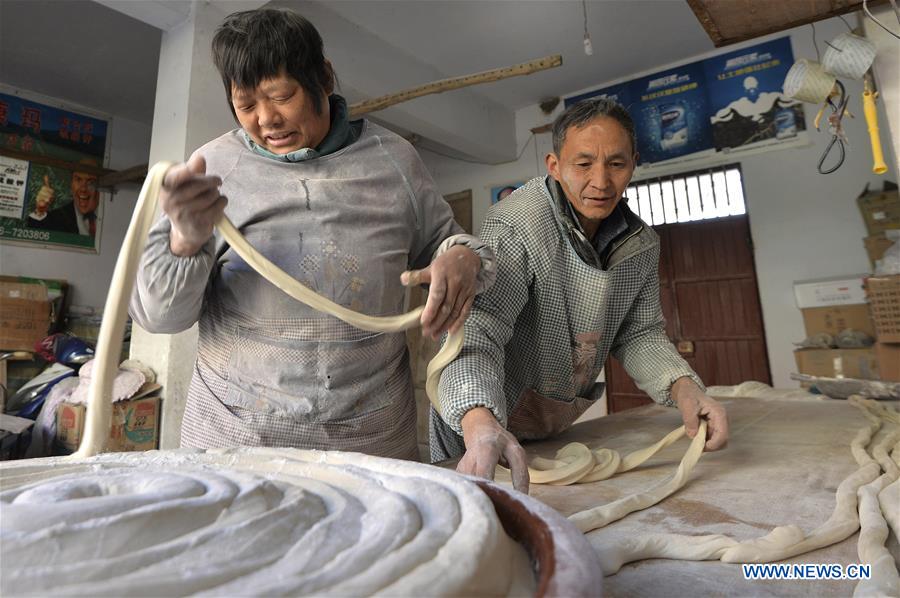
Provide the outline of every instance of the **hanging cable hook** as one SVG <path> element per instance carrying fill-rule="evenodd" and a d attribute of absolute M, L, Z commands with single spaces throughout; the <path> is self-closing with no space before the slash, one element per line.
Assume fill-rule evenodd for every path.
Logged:
<path fill-rule="evenodd" d="M 842 126 L 842 119 L 845 113 L 849 99 L 844 86 L 838 79 L 834 84 L 837 91 L 832 93 L 825 102 L 832 108 L 832 114 L 828 117 L 829 127 L 832 137 L 821 157 L 818 163 L 817 167 L 819 174 L 829 174 L 834 172 L 840 168 L 844 161 L 846 153 L 845 150 L 845 138 Z M 838 159 L 836 164 L 826 170 L 823 170 L 823 165 L 836 144 L 838 148 Z"/>

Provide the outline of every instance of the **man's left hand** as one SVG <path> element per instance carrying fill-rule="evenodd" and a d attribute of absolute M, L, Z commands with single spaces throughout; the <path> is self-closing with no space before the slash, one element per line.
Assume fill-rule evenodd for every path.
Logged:
<path fill-rule="evenodd" d="M 439 256 L 427 268 L 404 272 L 401 276 L 401 283 L 407 286 L 422 284 L 429 284 L 429 292 L 425 307 L 421 317 L 422 333 L 436 339 L 445 332 L 454 332 L 462 326 L 471 309 L 477 287 L 477 279 L 481 266 L 481 260 L 477 254 L 464 245 L 457 245 L 450 248 Z"/>
<path fill-rule="evenodd" d="M 687 377 L 678 379 L 672 386 L 672 396 L 682 416 L 687 436 L 691 439 L 695 437 L 698 431 L 701 418 L 708 421 L 706 446 L 705 451 L 713 451 L 721 449 L 727 445 L 728 437 L 728 419 L 724 407 L 712 398 L 703 393 L 694 381 Z"/>

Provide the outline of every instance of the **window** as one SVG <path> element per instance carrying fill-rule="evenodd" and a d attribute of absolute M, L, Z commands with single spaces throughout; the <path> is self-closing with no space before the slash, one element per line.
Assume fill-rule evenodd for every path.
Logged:
<path fill-rule="evenodd" d="M 653 225 L 677 223 L 741 215 L 746 213 L 741 171 L 739 163 L 720 167 L 633 182 L 625 191 L 629 208 L 647 223 Z"/>

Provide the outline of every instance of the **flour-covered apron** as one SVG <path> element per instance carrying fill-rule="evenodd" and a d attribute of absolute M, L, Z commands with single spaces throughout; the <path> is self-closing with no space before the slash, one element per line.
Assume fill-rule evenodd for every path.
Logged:
<path fill-rule="evenodd" d="M 346 450 L 399 458 L 416 458 L 415 406 L 404 333 L 367 333 L 298 303 L 261 277 L 219 240 L 216 268 L 208 288 L 200 328 L 198 359 L 189 391 L 182 431 L 182 445 L 201 448 L 254 445 Z M 458 230 L 446 205 L 424 209 L 414 201 L 415 187 L 387 145 L 393 141 L 375 134 L 371 124 L 356 143 L 338 152 L 312 161 L 291 164 L 270 160 L 247 151 L 237 140 L 204 148 L 210 172 L 224 177 L 223 192 L 230 199 L 226 213 L 252 244 L 291 276 L 326 297 L 353 310 L 372 315 L 391 315 L 403 312 L 405 292 L 399 281 L 400 274 L 434 247 L 419 240 L 424 235 L 435 236 L 435 243 Z"/>

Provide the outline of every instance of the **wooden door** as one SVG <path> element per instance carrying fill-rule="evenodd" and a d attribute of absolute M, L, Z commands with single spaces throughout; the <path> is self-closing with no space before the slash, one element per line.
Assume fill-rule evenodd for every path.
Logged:
<path fill-rule="evenodd" d="M 699 222 L 665 225 L 656 228 L 661 240 L 660 279 L 660 296 L 668 336 L 706 385 L 730 385 L 749 380 L 756 380 L 770 384 L 771 380 L 763 328 L 748 219 L 745 215 Z M 607 389 L 610 413 L 651 403 L 651 399 L 636 386 L 619 363 L 610 357 L 606 364 Z"/>

